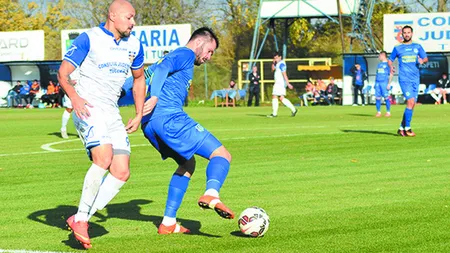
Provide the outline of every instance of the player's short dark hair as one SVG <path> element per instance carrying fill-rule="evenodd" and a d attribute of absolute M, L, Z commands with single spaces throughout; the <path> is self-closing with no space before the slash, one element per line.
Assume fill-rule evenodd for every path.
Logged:
<path fill-rule="evenodd" d="M 383 50 L 383 51 L 380 52 L 380 54 L 385 54 L 383 55 L 387 56 L 387 52 Z"/>
<path fill-rule="evenodd" d="M 448 76 L 448 73 L 447 72 L 443 72 L 442 75 L 444 75 Z"/>
<path fill-rule="evenodd" d="M 408 28 L 412 31 L 410 32 L 413 32 L 413 28 L 411 26 L 407 25 L 406 25 L 402 28 L 402 32 L 405 31 L 403 30 Z"/>
<path fill-rule="evenodd" d="M 216 43 L 216 49 L 219 48 L 219 42 L 218 38 L 211 28 L 207 27 L 202 27 L 198 29 L 194 31 L 194 32 L 189 40 L 190 41 L 198 37 L 207 37 L 212 41 L 213 39 Z"/>
<path fill-rule="evenodd" d="M 279 56 L 282 57 L 282 54 L 279 52 L 277 51 L 273 53 L 273 57 Z"/>

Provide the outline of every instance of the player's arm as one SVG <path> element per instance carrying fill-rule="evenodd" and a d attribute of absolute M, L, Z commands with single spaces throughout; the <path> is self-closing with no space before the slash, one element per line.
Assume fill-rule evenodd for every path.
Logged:
<path fill-rule="evenodd" d="M 72 102 L 73 108 L 77 116 L 82 119 L 89 117 L 90 115 L 89 111 L 86 107 L 86 105 L 93 107 L 89 103 L 78 95 L 74 88 L 70 83 L 70 75 L 75 69 L 79 67 L 86 57 L 89 51 L 90 47 L 89 37 L 86 33 L 82 33 L 81 35 L 77 37 L 70 48 L 65 55 L 61 65 L 58 71 L 57 78 L 62 88 L 65 92 Z"/>
<path fill-rule="evenodd" d="M 420 46 L 419 49 L 419 56 L 418 60 L 419 64 L 423 64 L 427 62 L 428 62 L 428 58 L 427 55 L 422 46 Z"/>
<path fill-rule="evenodd" d="M 398 52 L 397 51 L 396 47 L 395 46 L 388 60 L 388 64 L 390 69 L 390 73 L 394 74 L 394 68 L 393 63 L 397 57 Z"/>
<path fill-rule="evenodd" d="M 287 77 L 286 67 L 285 63 L 283 63 L 280 65 L 280 69 L 282 72 L 283 77 L 286 83 L 289 88 L 289 89 L 293 89 L 293 87 L 289 82 L 288 75 Z"/>
<path fill-rule="evenodd" d="M 167 78 L 169 73 L 173 71 L 172 58 L 165 58 L 160 62 L 159 62 L 154 70 L 150 87 L 150 92 L 151 96 L 150 99 L 145 102 L 143 110 L 143 115 L 149 114 L 155 107 L 159 97 L 164 84 Z"/>
<path fill-rule="evenodd" d="M 136 114 L 134 118 L 129 120 L 126 129 L 129 134 L 137 130 L 140 124 L 141 120 L 143 116 L 143 110 L 146 92 L 146 88 L 144 70 L 144 56 L 142 44 L 139 44 L 139 51 L 134 60 L 131 66 L 132 74 L 134 79 L 133 84 L 133 97 L 135 102 L 135 106 Z"/>

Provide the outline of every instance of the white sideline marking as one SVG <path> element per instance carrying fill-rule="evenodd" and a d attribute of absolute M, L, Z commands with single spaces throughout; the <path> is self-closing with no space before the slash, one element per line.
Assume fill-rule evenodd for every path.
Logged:
<path fill-rule="evenodd" d="M 27 155 L 40 154 L 44 154 L 58 152 L 65 152 L 82 151 L 86 150 L 84 148 L 70 149 L 66 149 L 62 150 L 53 148 L 50 146 L 54 145 L 72 141 L 80 141 L 77 139 L 68 140 L 50 143 L 42 145 L 41 147 L 45 151 L 28 152 L 12 153 L 0 154 L 0 157 L 14 156 Z M 342 134 L 342 132 L 329 132 L 327 133 L 301 133 L 295 134 L 273 135 L 260 136 L 246 137 L 241 137 L 221 138 L 220 141 L 241 140 L 255 139 L 278 138 L 294 137 L 299 136 L 313 135 Z M 151 144 L 139 144 L 131 145 L 131 147 L 140 147 L 151 146 Z"/>
<path fill-rule="evenodd" d="M 14 250 L 0 249 L 0 253 L 63 253 L 65 252 L 61 252 L 45 251 L 41 251 L 25 250 Z"/>

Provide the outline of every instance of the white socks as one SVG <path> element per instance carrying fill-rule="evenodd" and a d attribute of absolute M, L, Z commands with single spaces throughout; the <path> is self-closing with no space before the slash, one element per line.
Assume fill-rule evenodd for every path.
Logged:
<path fill-rule="evenodd" d="M 213 189 L 209 189 L 205 191 L 204 195 L 206 195 L 216 197 L 218 198 L 219 196 L 219 192 L 217 190 Z"/>
<path fill-rule="evenodd" d="M 94 164 L 92 164 L 85 176 L 82 192 L 77 214 L 75 216 L 75 222 L 80 221 L 88 221 L 88 214 L 92 206 L 99 189 L 102 182 L 103 176 L 108 171 Z"/>
<path fill-rule="evenodd" d="M 98 191 L 98 193 L 92 206 L 89 212 L 88 219 L 89 219 L 94 215 L 97 210 L 101 210 L 118 194 L 120 189 L 125 183 L 125 182 L 115 178 L 110 172 L 105 178 Z"/>
<path fill-rule="evenodd" d="M 278 104 L 278 100 L 277 98 L 273 98 L 272 101 L 272 105 L 273 111 L 272 115 L 277 116 L 278 109 L 279 105 Z"/>
<path fill-rule="evenodd" d="M 163 225 L 167 226 L 171 226 L 175 224 L 176 223 L 176 219 L 177 218 L 173 217 L 164 216 L 162 222 Z"/>
<path fill-rule="evenodd" d="M 64 112 L 62 116 L 62 120 L 61 131 L 66 131 L 66 128 L 71 115 L 67 110 L 64 110 Z"/>
<path fill-rule="evenodd" d="M 293 104 L 286 98 L 284 98 L 281 102 L 293 112 L 295 112 L 295 108 Z"/>

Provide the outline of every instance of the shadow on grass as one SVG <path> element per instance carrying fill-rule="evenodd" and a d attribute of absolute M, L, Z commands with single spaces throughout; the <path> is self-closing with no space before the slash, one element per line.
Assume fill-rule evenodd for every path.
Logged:
<path fill-rule="evenodd" d="M 114 218 L 141 221 L 152 222 L 155 227 L 158 228 L 162 220 L 162 216 L 145 215 L 141 214 L 141 205 L 145 205 L 154 202 L 150 200 L 137 199 L 128 202 L 116 204 L 112 204 L 105 207 L 107 214 L 106 216 L 99 213 L 97 213 L 93 216 L 99 219 L 91 219 L 89 230 L 90 238 L 100 237 L 108 233 L 106 229 L 97 223 L 105 222 L 109 219 Z M 30 214 L 27 218 L 34 221 L 50 226 L 65 230 L 67 230 L 66 219 L 78 211 L 76 206 L 60 205 L 55 208 L 36 211 Z M 201 225 L 199 221 L 183 219 L 177 219 L 181 224 L 191 230 L 191 235 L 197 235 L 211 237 L 222 237 L 215 235 L 208 234 L 200 231 Z M 81 245 L 76 241 L 71 232 L 68 239 L 69 240 L 61 241 L 66 245 L 75 249 L 83 249 Z"/>
<path fill-rule="evenodd" d="M 342 132 L 349 133 L 359 133 L 370 134 L 385 135 L 394 136 L 398 136 L 397 134 L 390 132 L 386 132 L 370 130 L 341 130 Z"/>
<path fill-rule="evenodd" d="M 56 136 L 62 138 L 62 137 L 60 132 L 52 132 L 54 133 L 49 133 L 46 135 L 51 135 Z M 68 133 L 67 133 L 69 137 L 78 137 L 78 134 Z"/>
<path fill-rule="evenodd" d="M 252 238 L 254 237 L 248 236 L 246 235 L 241 232 L 242 231 L 237 230 L 232 232 L 231 231 L 230 235 L 238 237 L 247 238 Z"/>
<path fill-rule="evenodd" d="M 247 116 L 260 117 L 266 117 L 269 115 L 267 114 L 246 114 Z"/>
<path fill-rule="evenodd" d="M 351 114 L 347 114 L 351 116 L 366 117 L 374 117 L 374 115 L 372 114 L 367 114 L 357 113 L 353 113 Z"/>

